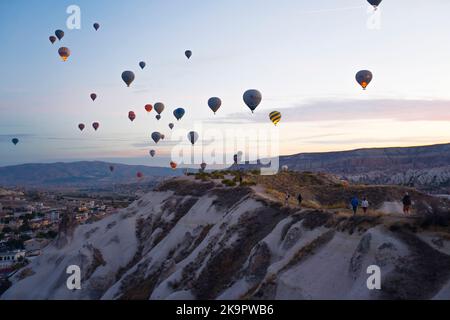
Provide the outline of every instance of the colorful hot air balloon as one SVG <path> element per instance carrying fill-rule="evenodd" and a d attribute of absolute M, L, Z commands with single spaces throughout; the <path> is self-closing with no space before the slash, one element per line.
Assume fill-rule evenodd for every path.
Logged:
<path fill-rule="evenodd" d="M 133 122 L 135 120 L 136 116 L 134 112 L 133 111 L 129 111 L 128 116 L 129 120 Z"/>
<path fill-rule="evenodd" d="M 173 129 L 174 125 L 173 123 L 169 123 L 169 125 L 168 125 L 171 130 Z"/>
<path fill-rule="evenodd" d="M 58 30 L 55 31 L 55 34 L 59 41 L 60 40 L 64 37 L 64 31 L 58 29 Z"/>
<path fill-rule="evenodd" d="M 378 5 L 383 1 L 381 0 L 368 0 L 369 4 L 370 4 L 375 8 L 373 9 L 377 10 Z"/>
<path fill-rule="evenodd" d="M 100 24 L 98 23 L 94 23 L 93 26 L 96 31 L 100 28 Z"/>
<path fill-rule="evenodd" d="M 82 131 L 84 130 L 85 126 L 83 123 L 80 123 L 78 126 L 79 130 Z"/>
<path fill-rule="evenodd" d="M 189 132 L 187 136 L 189 141 L 190 141 L 193 146 L 198 139 L 198 137 L 199 137 L 197 132 L 193 131 L 192 131 L 190 132 Z"/>
<path fill-rule="evenodd" d="M 159 120 L 161 119 L 161 115 L 157 114 L 159 115 L 156 115 L 156 119 Z"/>
<path fill-rule="evenodd" d="M 222 103 L 220 98 L 216 97 L 213 97 L 208 100 L 208 105 L 210 108 L 214 113 L 215 114 L 219 108 L 220 108 Z"/>
<path fill-rule="evenodd" d="M 60 48 L 59 48 L 58 52 L 60 56 L 63 61 L 67 61 L 71 53 L 70 49 L 66 47 L 62 47 Z"/>
<path fill-rule="evenodd" d="M 57 38 L 56 37 L 52 35 L 52 36 L 49 37 L 50 42 L 53 44 L 56 42 Z"/>
<path fill-rule="evenodd" d="M 243 96 L 243 99 L 246 105 L 251 109 L 252 113 L 253 113 L 256 108 L 260 103 L 262 99 L 262 95 L 261 94 L 258 90 L 252 89 L 246 91 Z"/>
<path fill-rule="evenodd" d="M 150 150 L 149 155 L 150 153 L 151 157 L 154 157 L 156 153 L 156 151 L 154 150 Z"/>
<path fill-rule="evenodd" d="M 144 61 L 140 61 L 142 62 L 139 62 L 139 65 L 141 69 L 144 69 L 146 67 L 146 63 Z"/>
<path fill-rule="evenodd" d="M 189 60 L 192 55 L 192 51 L 190 50 L 186 50 L 185 53 L 185 55 Z"/>
<path fill-rule="evenodd" d="M 371 72 L 367 70 L 360 70 L 356 75 L 356 80 L 361 86 L 365 91 L 366 89 L 366 88 L 372 80 L 373 76 Z"/>
<path fill-rule="evenodd" d="M 121 76 L 123 81 L 125 82 L 128 87 L 130 87 L 131 83 L 133 82 L 135 78 L 135 74 L 131 71 L 124 71 Z"/>
<path fill-rule="evenodd" d="M 95 101 L 97 97 L 97 94 L 93 93 L 92 94 L 91 92 L 90 97 L 92 100 L 93 101 Z"/>
<path fill-rule="evenodd" d="M 92 127 L 93 127 L 95 131 L 97 131 L 100 125 L 98 122 L 94 122 L 92 125 Z"/>
<path fill-rule="evenodd" d="M 207 166 L 207 165 L 204 161 L 203 163 L 201 163 L 200 167 L 203 172 L 206 168 Z"/>
<path fill-rule="evenodd" d="M 144 176 L 142 172 L 137 172 L 136 175 L 138 179 L 144 178 L 142 177 Z"/>
<path fill-rule="evenodd" d="M 281 113 L 277 111 L 274 111 L 269 114 L 269 116 L 270 120 L 275 124 L 273 125 L 277 125 L 278 123 L 281 119 Z"/>
<path fill-rule="evenodd" d="M 154 108 L 157 113 L 160 114 L 164 111 L 165 107 L 165 105 L 163 103 L 159 102 L 158 102 L 154 104 Z"/>
<path fill-rule="evenodd" d="M 153 107 L 151 104 L 146 104 L 145 107 L 145 109 L 148 113 L 152 111 Z"/>
<path fill-rule="evenodd" d="M 114 167 L 115 166 L 111 165 L 110 164 L 109 169 L 112 173 L 114 171 Z"/>
<path fill-rule="evenodd" d="M 19 143 L 19 139 L 18 138 L 14 138 L 10 141 L 15 145 L 17 145 Z"/>
<path fill-rule="evenodd" d="M 151 135 L 151 137 L 156 144 L 160 141 L 161 137 L 161 133 L 157 132 L 153 132 Z"/>
<path fill-rule="evenodd" d="M 171 168 L 174 170 L 177 168 L 177 163 L 176 163 L 172 161 L 170 163 Z"/>
<path fill-rule="evenodd" d="M 185 112 L 186 111 L 182 108 L 178 108 L 174 110 L 173 113 L 175 117 L 178 121 L 184 116 Z"/>

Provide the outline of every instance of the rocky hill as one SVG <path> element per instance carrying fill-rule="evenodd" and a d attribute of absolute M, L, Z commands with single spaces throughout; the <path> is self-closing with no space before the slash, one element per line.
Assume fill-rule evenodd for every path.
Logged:
<path fill-rule="evenodd" d="M 73 227 L 69 219 L 62 225 L 59 237 L 25 268 L 17 273 L 11 280 L 13 284 L 0 298 L 5 299 L 450 299 L 450 203 L 446 200 L 432 197 L 413 190 L 399 187 L 348 185 L 333 177 L 325 175 L 286 173 L 269 177 L 250 175 L 244 177 L 242 186 L 232 186 L 233 173 L 229 172 L 222 175 L 202 175 L 170 179 L 120 212 L 95 223 Z M 366 215 L 351 216 L 347 207 L 347 198 L 354 194 L 365 194 L 371 202 L 371 211 Z M 66 267 L 74 264 L 80 266 L 82 271 L 82 290 L 69 291 L 66 287 Z M 405 217 L 397 213 L 398 200 L 407 189 L 411 192 L 414 202 L 414 216 Z M 370 264 L 381 267 L 382 290 L 368 290 L 366 269 Z M 305 199 L 303 209 L 296 208 L 294 198 L 287 208 L 279 201 L 284 191 L 303 193 Z"/>

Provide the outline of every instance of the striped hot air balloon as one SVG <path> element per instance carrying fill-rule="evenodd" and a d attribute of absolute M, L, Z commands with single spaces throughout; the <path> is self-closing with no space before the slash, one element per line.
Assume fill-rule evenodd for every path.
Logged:
<path fill-rule="evenodd" d="M 281 119 L 281 113 L 277 111 L 274 111 L 269 114 L 269 116 L 270 120 L 275 124 L 273 125 L 277 125 L 278 123 Z"/>

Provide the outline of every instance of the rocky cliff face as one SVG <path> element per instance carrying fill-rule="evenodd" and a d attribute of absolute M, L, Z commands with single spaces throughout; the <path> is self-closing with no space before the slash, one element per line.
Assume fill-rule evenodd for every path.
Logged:
<path fill-rule="evenodd" d="M 225 187 L 213 181 L 199 182 L 189 178 L 177 178 L 168 181 L 117 214 L 91 224 L 81 226 L 70 232 L 65 232 L 58 241 L 46 248 L 43 253 L 13 279 L 13 286 L 2 295 L 2 299 L 351 299 L 409 298 L 450 299 L 450 237 L 446 227 L 427 229 L 423 228 L 424 217 L 404 218 L 379 214 L 351 217 L 327 210 L 287 208 L 267 197 L 256 188 L 244 187 Z M 82 290 L 69 291 L 66 287 L 66 267 L 73 264 L 80 265 L 82 273 Z M 381 268 L 382 290 L 369 290 L 366 285 L 368 275 L 366 271 L 369 265 L 377 265 Z M 439 210 L 448 210 L 448 203 L 441 203 Z M 422 210 L 434 210 L 431 206 Z"/>

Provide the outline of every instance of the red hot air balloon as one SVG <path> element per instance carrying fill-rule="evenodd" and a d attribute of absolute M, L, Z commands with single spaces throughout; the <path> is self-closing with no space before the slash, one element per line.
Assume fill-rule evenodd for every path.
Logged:
<path fill-rule="evenodd" d="M 146 106 L 145 104 L 145 109 L 148 113 L 152 111 L 153 107 L 151 104 L 147 104 Z"/>
<path fill-rule="evenodd" d="M 93 127 L 95 131 L 97 131 L 100 125 L 98 122 L 94 122 L 92 125 L 92 127 Z"/>
<path fill-rule="evenodd" d="M 128 116 L 128 118 L 131 120 L 129 121 L 134 121 L 136 117 L 135 113 L 133 111 L 129 111 Z"/>
<path fill-rule="evenodd" d="M 78 126 L 79 130 L 82 131 L 84 130 L 85 126 L 83 123 L 80 123 Z"/>
<path fill-rule="evenodd" d="M 136 176 L 137 176 L 138 179 L 144 178 L 142 177 L 144 176 L 142 172 L 137 172 Z"/>
<path fill-rule="evenodd" d="M 90 96 L 93 102 L 94 101 L 95 101 L 97 97 L 97 94 L 93 93 L 91 93 Z"/>

